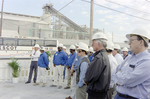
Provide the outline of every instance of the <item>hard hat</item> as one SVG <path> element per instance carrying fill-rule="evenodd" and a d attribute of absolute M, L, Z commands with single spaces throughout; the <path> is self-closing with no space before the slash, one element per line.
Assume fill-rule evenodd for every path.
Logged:
<path fill-rule="evenodd" d="M 120 50 L 120 46 L 118 44 L 114 44 L 114 49 L 116 49 Z"/>
<path fill-rule="evenodd" d="M 42 46 L 40 50 L 41 50 L 45 51 L 45 47 Z"/>
<path fill-rule="evenodd" d="M 63 49 L 66 49 L 65 45 L 64 47 L 63 45 Z"/>
<path fill-rule="evenodd" d="M 107 41 L 107 47 L 105 48 L 112 50 L 114 50 L 114 43 L 110 41 Z"/>
<path fill-rule="evenodd" d="M 82 42 L 79 43 L 79 48 L 77 49 L 82 49 L 83 50 L 88 51 L 88 45 Z"/>
<path fill-rule="evenodd" d="M 70 49 L 74 49 L 72 50 L 76 49 L 74 45 L 72 45 L 68 48 Z"/>
<path fill-rule="evenodd" d="M 40 48 L 39 44 L 35 44 L 34 48 L 35 47 Z"/>
<path fill-rule="evenodd" d="M 127 38 L 130 39 L 130 35 L 133 34 L 145 37 L 150 40 L 150 31 L 148 29 L 140 27 L 141 28 L 137 28 L 131 33 L 126 35 Z"/>
<path fill-rule="evenodd" d="M 78 47 L 79 45 L 79 43 L 77 43 L 74 45 Z"/>
<path fill-rule="evenodd" d="M 94 54 L 93 47 L 90 47 L 89 50 L 89 52 L 93 52 Z"/>
<path fill-rule="evenodd" d="M 92 40 L 97 39 L 102 39 L 107 40 L 107 39 L 104 33 L 100 32 L 98 32 L 94 34 L 92 38 Z"/>
<path fill-rule="evenodd" d="M 59 47 L 63 47 L 63 44 L 61 43 L 57 46 Z"/>
<path fill-rule="evenodd" d="M 123 51 L 127 51 L 128 53 L 128 49 L 125 47 L 121 50 Z"/>

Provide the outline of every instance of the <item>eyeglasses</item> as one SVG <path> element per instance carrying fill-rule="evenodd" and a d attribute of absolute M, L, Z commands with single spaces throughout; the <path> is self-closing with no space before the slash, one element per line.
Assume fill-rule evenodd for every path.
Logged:
<path fill-rule="evenodd" d="M 82 50 L 78 50 L 78 53 L 82 52 Z"/>
<path fill-rule="evenodd" d="M 136 39 L 129 39 L 129 43 L 130 43 L 135 40 L 138 40 Z"/>

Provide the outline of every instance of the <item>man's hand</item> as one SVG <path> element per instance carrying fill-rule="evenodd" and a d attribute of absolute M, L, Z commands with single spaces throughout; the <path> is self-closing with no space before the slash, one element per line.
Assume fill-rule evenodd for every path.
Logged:
<path fill-rule="evenodd" d="M 84 79 L 83 82 L 87 87 L 87 83 L 85 83 Z"/>
<path fill-rule="evenodd" d="M 119 85 L 120 87 L 120 83 L 118 81 L 116 85 Z"/>
<path fill-rule="evenodd" d="M 66 66 L 68 70 L 69 68 L 68 64 L 67 66 Z"/>
<path fill-rule="evenodd" d="M 53 62 L 54 67 L 56 67 L 56 66 Z"/>
<path fill-rule="evenodd" d="M 30 58 L 32 55 L 33 54 L 30 54 Z"/>
<path fill-rule="evenodd" d="M 72 65 L 71 69 L 71 73 L 75 72 L 74 71 L 74 67 Z"/>

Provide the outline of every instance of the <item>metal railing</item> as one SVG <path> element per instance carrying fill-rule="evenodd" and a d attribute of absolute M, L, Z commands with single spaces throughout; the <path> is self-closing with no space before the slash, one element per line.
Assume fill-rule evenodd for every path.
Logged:
<path fill-rule="evenodd" d="M 12 60 L 7 59 L 0 62 L 0 82 L 12 82 L 12 77 L 13 79 L 12 74 L 12 70 L 8 65 L 7 63 L 11 61 Z M 20 74 L 18 78 L 19 78 L 19 81 L 26 82 L 28 79 L 30 68 L 30 66 L 31 60 L 18 60 L 18 62 L 20 66 Z M 50 70 L 46 70 L 46 74 L 47 80 L 52 78 L 53 76 L 51 72 L 52 70 L 52 68 Z M 52 65 L 50 61 L 50 67 L 52 67 Z"/>

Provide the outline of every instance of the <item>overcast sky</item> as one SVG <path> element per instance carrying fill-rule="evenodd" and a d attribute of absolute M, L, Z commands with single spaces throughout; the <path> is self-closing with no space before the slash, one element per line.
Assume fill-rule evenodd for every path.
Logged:
<path fill-rule="evenodd" d="M 145 0 L 94 0 L 95 3 L 99 4 L 112 9 L 122 12 L 132 15 L 142 18 L 146 19 L 148 20 L 144 20 L 133 17 L 120 13 L 105 8 L 100 6 L 94 5 L 94 20 L 93 27 L 96 28 L 101 29 L 105 28 L 105 33 L 110 41 L 112 40 L 112 31 L 113 33 L 114 42 L 122 42 L 126 39 L 125 35 L 132 32 L 136 27 L 145 27 L 149 29 L 150 25 L 150 0 L 149 1 Z M 3 11 L 6 12 L 24 14 L 36 16 L 40 16 L 44 13 L 42 7 L 47 3 L 52 3 L 54 8 L 58 10 L 60 9 L 72 0 L 4 0 L 4 7 Z M 85 2 L 80 0 L 74 0 L 72 3 L 60 11 L 60 12 L 79 25 L 85 25 L 90 26 L 90 3 Z M 0 2 L 0 7 L 1 9 L 2 0 Z M 86 0 L 89 1 L 91 0 Z M 119 4 L 121 5 L 116 5 Z"/>

